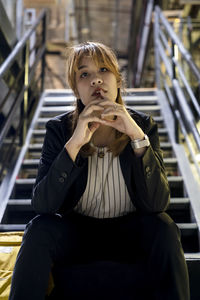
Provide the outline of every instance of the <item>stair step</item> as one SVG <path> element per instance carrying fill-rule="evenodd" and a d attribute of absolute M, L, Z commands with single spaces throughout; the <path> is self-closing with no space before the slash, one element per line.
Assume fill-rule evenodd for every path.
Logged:
<path fill-rule="evenodd" d="M 52 118 L 50 117 L 41 117 L 41 116 L 37 119 L 36 123 L 39 127 L 40 126 L 44 127 L 47 122 Z M 154 116 L 154 118 L 153 116 L 154 120 L 157 124 L 159 128 L 162 128 L 164 123 L 164 118 L 161 116 Z"/>
<path fill-rule="evenodd" d="M 157 96 L 148 96 L 150 97 L 144 96 L 140 96 L 128 95 L 123 97 L 124 102 L 128 105 L 152 105 L 157 104 L 158 98 L 157 100 Z M 46 106 L 60 106 L 73 105 L 75 101 L 75 97 L 71 96 L 65 97 L 67 96 L 60 96 L 56 98 L 56 99 L 52 97 L 45 97 L 44 104 Z"/>
<path fill-rule="evenodd" d="M 185 197 L 186 198 L 171 198 L 170 201 L 170 208 L 175 210 L 178 209 L 188 209 L 190 205 L 190 201 L 189 198 Z"/>
<path fill-rule="evenodd" d="M 170 203 L 167 209 L 167 212 L 173 220 L 177 223 L 187 223 L 191 222 L 190 206 L 190 202 L 189 198 L 171 198 L 170 201 Z"/>
<path fill-rule="evenodd" d="M 178 158 L 172 157 L 167 157 L 169 158 L 164 158 L 163 160 L 166 167 L 176 167 L 178 162 L 177 159 Z"/>
<path fill-rule="evenodd" d="M 26 224 L 0 224 L 0 232 L 5 231 L 15 231 L 19 230 L 20 231 L 25 229 Z M 193 224 L 177 224 L 180 229 L 181 229 L 184 234 L 188 235 L 190 232 L 190 230 L 196 231 L 198 228 L 196 223 L 191 223 Z"/>
<path fill-rule="evenodd" d="M 20 178 L 16 180 L 16 181 L 14 189 L 13 188 L 12 198 L 16 198 L 18 199 L 20 198 L 25 199 L 31 197 L 32 193 L 32 189 L 35 182 L 35 178 Z M 168 178 L 170 189 L 171 197 L 174 198 L 184 197 L 183 180 L 184 179 L 180 176 L 168 176 Z"/>
<path fill-rule="evenodd" d="M 41 115 L 43 116 L 47 114 L 52 116 L 64 113 L 68 111 L 70 111 L 74 109 L 74 106 L 45 106 L 41 108 Z M 129 107 L 135 109 L 133 110 L 149 113 L 152 115 L 158 114 L 159 111 L 160 113 L 160 109 L 161 109 L 159 105 L 147 105 L 143 106 L 137 106 L 131 107 L 131 106 Z"/>
<path fill-rule="evenodd" d="M 43 113 L 50 113 L 57 114 L 64 113 L 68 111 L 70 111 L 74 109 L 74 106 L 60 106 L 52 107 L 50 106 L 48 107 L 45 106 L 41 108 L 40 112 Z"/>
<path fill-rule="evenodd" d="M 164 118 L 161 116 L 155 116 L 154 119 L 155 122 L 160 123 L 164 122 Z"/>
<path fill-rule="evenodd" d="M 25 159 L 23 162 L 22 167 L 24 168 L 28 168 L 28 169 L 32 168 L 36 169 L 34 168 L 38 168 L 39 162 L 41 160 L 37 159 Z"/>
<path fill-rule="evenodd" d="M 19 185 L 25 185 L 23 186 L 29 185 L 33 185 L 35 182 L 35 178 L 18 178 L 20 179 L 16 179 L 16 184 Z"/>
<path fill-rule="evenodd" d="M 35 178 L 17 178 L 16 180 L 16 184 L 19 185 L 33 185 L 35 181 Z M 183 177 L 181 176 L 169 176 L 167 177 L 169 182 L 170 183 L 172 184 L 183 183 Z"/>
<path fill-rule="evenodd" d="M 34 129 L 32 135 L 33 133 L 33 137 L 34 136 L 44 137 L 46 133 L 46 129 Z"/>
<path fill-rule="evenodd" d="M 8 210 L 11 211 L 23 211 L 25 210 L 32 211 L 33 209 L 31 205 L 31 199 L 9 199 L 8 204 Z"/>
<path fill-rule="evenodd" d="M 181 239 L 183 247 L 183 249 L 185 253 L 190 252 L 199 252 L 199 248 L 198 231 L 198 225 L 195 223 L 177 223 L 178 226 L 181 232 Z"/>
<path fill-rule="evenodd" d="M 39 117 L 36 121 L 37 124 L 45 125 L 51 118 L 49 118 Z"/>
<path fill-rule="evenodd" d="M 34 129 L 33 132 L 33 136 L 42 137 L 44 137 L 46 133 L 46 129 Z M 166 128 L 158 128 L 158 130 L 159 136 L 168 135 L 168 132 Z"/>
<path fill-rule="evenodd" d="M 29 144 L 29 150 L 34 151 L 41 151 L 43 144 L 44 143 L 35 143 L 33 144 Z M 161 142 L 160 145 L 161 149 L 164 150 L 172 150 L 172 144 L 169 142 Z"/>
<path fill-rule="evenodd" d="M 24 231 L 26 226 L 26 224 L 0 224 L 0 232 L 4 232 L 19 231 Z"/>
<path fill-rule="evenodd" d="M 198 232 L 198 227 L 197 223 L 178 223 L 177 226 L 180 227 L 178 228 L 182 230 L 182 234 L 183 232 L 185 236 L 187 236 L 191 234 L 191 230 L 193 232 Z"/>
<path fill-rule="evenodd" d="M 47 106 L 55 106 L 64 105 L 66 106 L 71 105 L 71 106 L 73 105 L 75 101 L 75 97 L 71 95 L 66 97 L 67 96 L 51 97 L 45 97 L 44 101 L 44 105 Z"/>
<path fill-rule="evenodd" d="M 153 104 L 158 102 L 158 97 L 155 95 L 148 96 L 144 95 L 134 95 L 134 93 L 132 94 L 128 94 L 124 96 L 123 97 L 124 100 L 126 104 L 133 103 L 133 104 L 138 103 L 138 104 L 143 103 Z"/>
<path fill-rule="evenodd" d="M 140 106 L 142 105 L 137 105 L 131 106 L 129 105 L 127 106 L 137 111 L 145 112 L 149 114 L 150 112 L 151 116 L 153 112 L 160 112 L 161 108 L 159 105 L 148 105 Z"/>
<path fill-rule="evenodd" d="M 183 182 L 183 177 L 181 176 L 168 176 L 168 179 L 169 183 L 176 183 Z"/>
<path fill-rule="evenodd" d="M 164 135 L 168 135 L 168 132 L 166 128 L 158 128 L 159 137 L 161 134 L 161 136 Z"/>
<path fill-rule="evenodd" d="M 39 159 L 35 159 L 34 158 L 30 159 L 26 159 L 23 161 L 22 168 L 25 169 L 33 169 L 38 168 L 39 163 Z M 169 168 L 173 167 L 173 168 L 177 166 L 177 159 L 175 158 L 164 158 L 164 162 L 166 169 Z M 36 149 L 40 149 L 40 150 L 42 149 L 38 146 L 40 148 L 36 148 Z M 30 149 L 35 149 L 34 147 Z M 39 145 L 41 145 L 40 143 Z"/>
<path fill-rule="evenodd" d="M 183 243 L 184 252 L 190 252 L 195 253 L 193 252 L 198 252 L 198 237 L 197 235 L 198 231 L 197 224 L 195 223 L 189 224 L 191 223 L 180 223 L 182 224 L 177 224 L 179 228 L 181 231 L 182 245 Z M 0 232 L 11 231 L 24 231 L 25 228 L 28 221 L 28 219 L 26 222 L 22 224 L 23 223 L 16 224 L 18 223 L 10 224 L 0 224 Z"/>
<path fill-rule="evenodd" d="M 190 204 L 189 198 L 171 198 L 169 207 L 174 210 L 182 209 L 186 209 L 185 210 L 189 208 Z M 13 208 L 18 207 L 29 207 L 31 204 L 31 200 L 30 198 L 28 199 L 9 199 L 8 204 L 9 207 L 13 209 Z"/>
<path fill-rule="evenodd" d="M 31 151 L 41 151 L 42 149 L 43 143 L 35 143 L 33 144 L 29 144 L 28 149 Z"/>
<path fill-rule="evenodd" d="M 168 206 L 167 212 L 172 218 L 176 223 L 188 223 L 191 221 L 190 214 L 190 202 L 188 198 L 171 198 L 169 208 Z M 30 212 L 34 213 L 34 211 L 31 205 L 31 199 L 29 198 L 27 199 L 10 199 L 7 206 L 6 213 L 6 217 L 9 223 L 11 223 L 19 217 L 20 223 L 23 218 L 24 218 L 22 214 L 25 214 L 27 217 L 27 213 Z M 15 214 L 13 215 L 9 215 L 13 213 Z M 21 215 L 18 214 L 20 213 Z"/>

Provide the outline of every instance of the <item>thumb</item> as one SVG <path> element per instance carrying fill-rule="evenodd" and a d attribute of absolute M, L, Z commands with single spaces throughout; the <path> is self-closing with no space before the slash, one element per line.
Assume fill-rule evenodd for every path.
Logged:
<path fill-rule="evenodd" d="M 93 122 L 90 127 L 90 131 L 93 133 L 99 128 L 100 124 L 96 122 Z"/>

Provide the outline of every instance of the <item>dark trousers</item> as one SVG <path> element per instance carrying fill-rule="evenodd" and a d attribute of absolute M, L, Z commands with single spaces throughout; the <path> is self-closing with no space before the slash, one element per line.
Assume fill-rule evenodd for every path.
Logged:
<path fill-rule="evenodd" d="M 64 217 L 57 215 L 41 215 L 36 217 L 27 225 L 24 236 L 21 248 L 18 255 L 13 276 L 10 296 L 8 300 L 44 300 L 49 278 L 49 275 L 53 265 L 65 265 L 84 263 L 100 260 L 105 260 L 118 261 L 126 263 L 141 265 L 140 273 L 135 274 L 133 280 L 134 284 L 132 288 L 134 293 L 139 290 L 150 289 L 155 300 L 190 300 L 188 272 L 180 239 L 180 232 L 177 226 L 169 216 L 165 213 L 146 215 L 131 214 L 127 216 L 110 219 L 97 219 L 83 216 L 73 213 L 71 213 Z"/>

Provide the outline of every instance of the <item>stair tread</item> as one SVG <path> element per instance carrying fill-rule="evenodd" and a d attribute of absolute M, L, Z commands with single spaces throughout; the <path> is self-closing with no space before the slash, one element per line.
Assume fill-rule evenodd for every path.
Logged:
<path fill-rule="evenodd" d="M 46 131 L 46 129 L 34 129 L 33 131 L 33 135 L 45 135 Z"/>
<path fill-rule="evenodd" d="M 66 106 L 45 106 L 41 108 L 41 112 L 50 112 L 57 113 L 70 111 L 74 109 L 74 106 L 68 106 L 64 105 Z M 145 105 L 141 106 L 139 105 L 135 105 L 137 106 L 133 106 L 134 110 L 143 111 L 160 111 L 160 109 L 161 109 L 159 105 Z M 132 108 L 131 105 L 130 108 Z"/>
<path fill-rule="evenodd" d="M 36 121 L 36 123 L 46 123 L 52 118 L 39 117 Z"/>
<path fill-rule="evenodd" d="M 181 176 L 167 176 L 168 181 L 171 182 L 182 182 L 183 181 L 183 177 Z"/>
<path fill-rule="evenodd" d="M 9 199 L 8 204 L 10 206 L 16 205 L 17 206 L 24 205 L 28 205 L 26 206 L 31 205 L 31 199 Z"/>
<path fill-rule="evenodd" d="M 0 232 L 13 231 L 24 231 L 26 226 L 26 224 L 0 224 Z"/>
<path fill-rule="evenodd" d="M 170 203 L 177 203 L 175 204 L 184 203 L 186 204 L 191 202 L 190 201 L 189 198 L 185 197 L 186 198 L 182 197 L 178 198 L 173 197 L 175 198 L 172 197 L 170 200 Z"/>
<path fill-rule="evenodd" d="M 127 104 L 131 103 L 132 104 L 144 105 L 145 104 L 157 104 L 158 99 L 157 96 L 139 96 L 129 95 L 125 95 L 123 98 L 124 102 Z M 65 96 L 53 97 L 55 98 L 49 97 L 45 97 L 44 104 L 45 106 L 50 105 L 48 106 L 63 105 L 73 105 L 75 101 L 75 97 L 72 95 L 68 95 L 67 97 Z"/>
<path fill-rule="evenodd" d="M 16 180 L 16 184 L 34 184 L 35 180 L 35 178 L 17 178 Z M 168 181 L 171 182 L 181 182 L 183 181 L 183 177 L 181 176 L 167 176 Z"/>
<path fill-rule="evenodd" d="M 200 261 L 200 252 L 196 252 L 198 253 L 186 253 L 184 254 L 187 261 L 188 260 L 196 260 Z"/>
<path fill-rule="evenodd" d="M 198 227 L 197 223 L 193 222 L 191 223 L 176 223 L 179 228 L 182 229 L 193 229 L 197 230 L 198 228 Z"/>
<path fill-rule="evenodd" d="M 70 111 L 74 109 L 74 106 L 47 106 L 49 107 L 45 106 L 41 108 L 40 112 L 56 112 L 54 113 L 59 112 L 65 112 Z"/>
<path fill-rule="evenodd" d="M 33 158 L 31 159 L 24 159 L 23 164 L 24 165 L 32 165 L 37 166 L 39 163 L 39 159 Z M 177 163 L 177 158 L 173 158 L 174 157 L 170 158 L 164 158 L 164 162 L 166 166 L 168 164 L 172 164 L 176 165 Z"/>
<path fill-rule="evenodd" d="M 5 230 L 5 231 L 16 230 L 22 230 L 24 229 L 26 225 L 24 224 L 0 224 L 0 231 Z M 178 227 L 182 230 L 187 229 L 197 229 L 198 227 L 196 223 L 177 223 Z"/>
<path fill-rule="evenodd" d="M 17 184 L 21 184 L 25 183 L 30 184 L 35 182 L 35 178 L 17 178 L 16 181 Z M 183 177 L 181 176 L 167 176 L 169 182 L 174 182 L 172 181 L 179 182 L 183 181 Z"/>
<path fill-rule="evenodd" d="M 169 142 L 160 142 L 161 149 L 162 148 L 172 148 L 172 144 Z M 29 148 L 42 148 L 43 144 L 44 143 L 30 143 L 29 146 Z"/>

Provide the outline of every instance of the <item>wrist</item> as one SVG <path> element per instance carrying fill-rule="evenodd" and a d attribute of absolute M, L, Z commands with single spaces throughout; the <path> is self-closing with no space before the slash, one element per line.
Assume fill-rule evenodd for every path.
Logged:
<path fill-rule="evenodd" d="M 146 147 L 148 147 L 150 144 L 148 136 L 145 133 L 144 136 L 142 139 L 137 139 L 131 140 L 131 145 L 134 150 L 140 149 Z"/>
<path fill-rule="evenodd" d="M 71 138 L 65 145 L 65 148 L 73 161 L 77 160 L 76 159 L 76 157 L 78 153 L 80 150 L 81 146 L 76 145 Z"/>
<path fill-rule="evenodd" d="M 144 139 L 145 134 L 142 129 L 138 126 L 135 128 L 134 127 L 134 131 L 133 129 L 130 135 L 129 133 L 129 136 L 131 140 L 132 141 L 142 139 L 140 140 Z"/>

